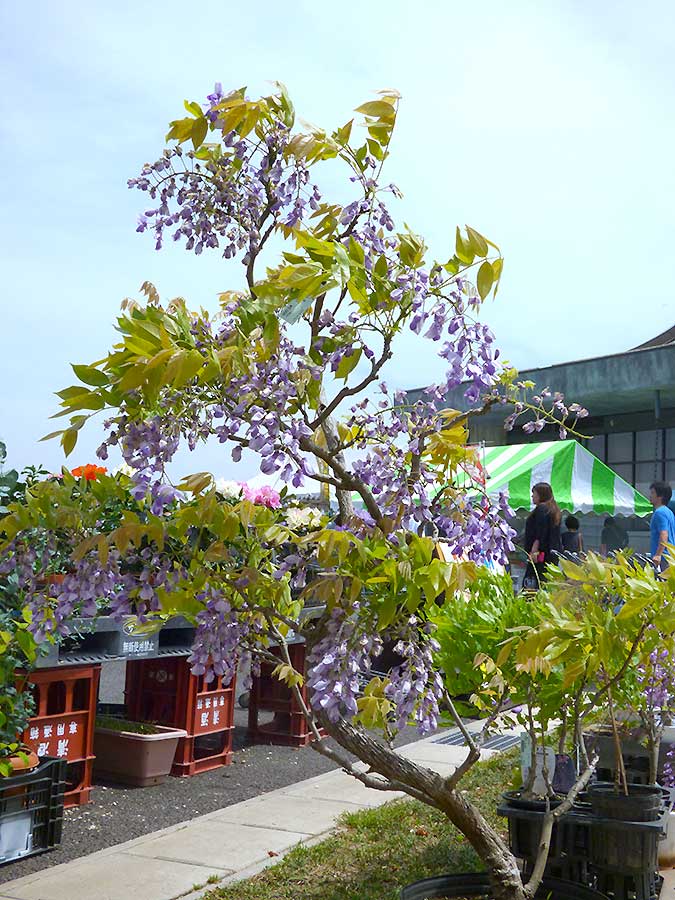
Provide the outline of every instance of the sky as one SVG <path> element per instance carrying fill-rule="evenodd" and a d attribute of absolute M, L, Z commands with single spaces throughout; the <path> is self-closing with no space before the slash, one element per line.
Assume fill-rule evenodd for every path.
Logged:
<path fill-rule="evenodd" d="M 672 277 L 672 248 L 675 220 L 675 120 L 673 116 L 675 7 L 669 2 L 535 2 L 486 0 L 476 5 L 447 0 L 344 0 L 340 3 L 206 0 L 194 5 L 165 1 L 35 0 L 30 4 L 0 4 L 0 146 L 3 161 L 0 203 L 1 346 L 0 357 L 0 437 L 7 445 L 9 466 L 39 464 L 58 471 L 65 460 L 57 442 L 38 443 L 58 405 L 54 392 L 75 382 L 69 365 L 101 359 L 114 340 L 114 321 L 125 296 L 137 297 L 142 281 L 153 281 L 164 299 L 183 295 L 191 307 L 216 309 L 218 292 L 242 285 L 241 267 L 214 254 L 196 257 L 175 246 L 155 253 L 151 237 L 134 232 L 143 197 L 126 188 L 126 180 L 161 153 L 168 122 L 183 115 L 183 99 L 202 101 L 217 80 L 227 89 L 247 85 L 250 95 L 269 93 L 271 80 L 284 81 L 303 120 L 331 129 L 348 121 L 354 108 L 384 88 L 396 88 L 404 96 L 386 174 L 405 194 L 392 208 L 396 218 L 423 234 L 437 259 L 446 259 L 453 251 L 455 226 L 468 223 L 500 245 L 506 260 L 498 298 L 488 303 L 482 318 L 493 328 L 504 356 L 521 368 L 621 351 L 633 347 L 675 323 Z M 416 352 L 412 337 L 401 342 L 386 379 L 396 387 L 417 388 L 440 376 L 441 365 L 431 354 Z M 186 472 L 207 468 L 219 476 L 239 478 L 256 470 L 250 459 L 235 470 L 218 445 L 181 460 Z M 102 431 L 94 426 L 84 432 L 69 464 L 92 462 Z"/>

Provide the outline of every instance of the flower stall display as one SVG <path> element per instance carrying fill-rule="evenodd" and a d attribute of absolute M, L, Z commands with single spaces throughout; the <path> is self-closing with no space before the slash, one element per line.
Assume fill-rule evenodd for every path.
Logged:
<path fill-rule="evenodd" d="M 270 666 L 292 693 L 315 739 L 312 745 L 372 789 L 404 792 L 443 811 L 466 836 L 486 866 L 493 900 L 530 900 L 544 877 L 550 841 L 544 840 L 531 872 L 522 874 L 515 855 L 462 789 L 462 778 L 480 756 L 481 745 L 515 696 L 526 699 L 526 709 L 552 708 L 556 697 L 588 703 L 592 672 L 606 674 L 602 703 L 645 648 L 644 618 L 660 632 L 671 628 L 672 601 L 657 581 L 636 589 L 641 573 L 615 575 L 626 602 L 616 617 L 599 602 L 578 606 L 586 583 L 593 592 L 616 574 L 591 562 L 552 585 L 533 608 L 554 615 L 555 657 L 542 642 L 550 621 L 527 621 L 493 669 L 477 690 L 492 707 L 482 734 L 467 731 L 447 689 L 448 674 L 438 664 L 435 615 L 477 578 L 477 567 L 487 559 L 504 564 L 513 539 L 507 498 L 474 500 L 458 485 L 457 472 L 476 458 L 466 444 L 469 420 L 495 406 L 509 407 L 508 427 L 551 425 L 571 434 L 585 411 L 549 391 L 536 395 L 499 356 L 492 333 L 478 316 L 483 299 L 496 294 L 504 263 L 498 247 L 472 227 L 456 230 L 452 248 L 434 260 L 422 237 L 407 227 L 397 228 L 388 202 L 401 192 L 383 176 L 399 108 L 399 95 L 388 90 L 359 107 L 355 117 L 333 131 L 297 129 L 292 104 L 284 87 L 254 100 L 243 89 L 225 93 L 218 84 L 204 104 L 186 103 L 187 115 L 172 122 L 168 149 L 129 183 L 144 196 L 138 231 L 151 233 L 158 249 L 171 237 L 197 254 L 212 251 L 242 262 L 242 280 L 220 296 L 219 310 L 194 312 L 181 299 L 162 304 L 153 285 L 143 284 L 147 304 L 127 304 L 118 321 L 119 341 L 99 363 L 74 367 L 77 384 L 60 392 L 63 414 L 71 417 L 58 436 L 69 454 L 90 417 L 101 413 L 106 434 L 97 454 L 102 461 L 119 451 L 130 470 L 130 502 L 107 504 L 106 495 L 121 499 L 110 476 L 100 474 L 68 501 L 74 478 L 64 473 L 63 485 L 38 485 L 5 517 L 2 556 L 25 573 L 30 628 L 39 642 L 63 633 L 73 612 L 95 616 L 103 603 L 113 614 L 161 624 L 170 615 L 185 615 L 197 628 L 190 661 L 194 675 L 230 684 L 242 653 Z M 238 463 L 245 448 L 259 455 L 261 472 L 294 487 L 329 485 L 339 508 L 334 521 L 292 508 L 287 499 L 264 490 L 252 497 L 215 483 L 207 472 L 172 478 L 175 452 L 216 438 Z M 396 732 L 410 722 L 426 735 L 437 726 L 444 707 L 467 741 L 467 759 L 445 779 L 399 755 L 392 746 Z M 444 374 L 414 402 L 385 379 L 403 334 L 437 354 Z M 37 518 L 53 533 L 80 534 L 63 585 L 44 590 L 31 581 L 38 567 L 27 538 Z M 560 805 L 545 814 L 545 838 L 592 775 L 594 759 L 587 760 Z M 437 410 L 447 392 L 464 383 L 469 411 Z M 326 160 L 333 180 L 342 169 L 345 185 L 334 198 L 324 194 L 319 177 Z M 296 668 L 288 646 L 291 633 L 306 642 L 305 668 Z M 374 662 L 387 644 L 397 660 L 389 672 L 373 675 Z M 273 236 L 284 246 L 276 264 L 260 261 Z M 474 658 L 457 662 L 465 674 L 474 669 Z M 435 551 L 438 537 L 444 541 L 445 559 Z"/>

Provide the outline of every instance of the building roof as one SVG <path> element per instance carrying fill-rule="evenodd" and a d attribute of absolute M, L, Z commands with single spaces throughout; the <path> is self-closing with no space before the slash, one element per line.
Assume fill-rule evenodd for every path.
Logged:
<path fill-rule="evenodd" d="M 533 381 L 539 390 L 545 387 L 562 392 L 570 402 L 575 401 L 588 408 L 592 415 L 606 415 L 654 409 L 655 391 L 659 392 L 659 401 L 663 408 L 675 409 L 675 326 L 672 339 L 667 341 L 668 332 L 637 348 L 621 353 L 522 370 L 518 373 L 521 379 Z M 449 392 L 442 405 L 461 410 L 470 407 L 464 396 L 466 383 Z M 412 401 L 424 393 L 424 389 L 407 391 Z M 486 414 L 485 419 L 503 416 L 503 412 L 499 410 Z"/>
<path fill-rule="evenodd" d="M 675 343 L 675 325 L 651 339 L 632 349 L 637 350 L 647 349 L 655 347 L 660 347 Z"/>

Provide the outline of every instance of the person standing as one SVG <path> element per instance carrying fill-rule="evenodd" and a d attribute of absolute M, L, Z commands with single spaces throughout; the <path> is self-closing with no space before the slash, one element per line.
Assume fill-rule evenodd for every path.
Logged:
<path fill-rule="evenodd" d="M 659 570 L 663 570 L 669 563 L 669 553 L 667 545 L 675 545 L 675 515 L 668 505 L 672 496 L 672 489 L 666 482 L 658 481 L 651 484 L 649 498 L 654 508 L 650 524 L 650 535 L 651 539 L 650 554 L 653 561 Z"/>
<path fill-rule="evenodd" d="M 629 539 L 628 534 L 623 524 L 616 518 L 608 516 L 605 520 L 601 535 L 601 555 L 605 557 L 619 550 L 625 549 L 628 545 Z"/>
<path fill-rule="evenodd" d="M 580 530 L 580 525 L 579 520 L 575 516 L 569 515 L 565 520 L 566 531 L 561 536 L 562 546 L 563 550 L 575 553 L 583 553 L 583 539 Z"/>
<path fill-rule="evenodd" d="M 534 485 L 532 489 L 532 500 L 534 508 L 526 520 L 524 548 L 528 555 L 529 561 L 523 582 L 535 586 L 541 582 L 546 564 L 556 561 L 554 553 L 562 550 L 560 527 L 562 515 L 559 507 L 554 498 L 550 484 L 542 482 Z"/>

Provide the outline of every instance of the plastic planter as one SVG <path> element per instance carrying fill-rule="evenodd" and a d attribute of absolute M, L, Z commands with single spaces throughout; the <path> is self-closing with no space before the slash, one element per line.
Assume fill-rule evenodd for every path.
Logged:
<path fill-rule="evenodd" d="M 461 874 L 457 875 L 446 875 L 425 879 L 405 887 L 401 892 L 401 900 L 452 900 L 452 898 L 490 898 L 491 894 L 488 876 L 484 874 Z M 577 884 L 573 884 L 555 879 L 544 879 L 536 895 L 537 900 L 607 900 L 605 895 L 593 889 Z"/>
<path fill-rule="evenodd" d="M 603 782 L 596 782 L 589 787 L 588 795 L 594 814 L 601 817 L 623 821 L 638 822 L 649 822 L 658 819 L 662 810 L 663 796 L 662 790 L 659 786 L 636 784 L 628 784 L 628 795 L 618 792 L 614 784 Z"/>
<path fill-rule="evenodd" d="M 140 787 L 159 784 L 165 780 L 171 769 L 179 740 L 187 735 L 183 729 L 155 726 L 156 734 L 141 734 L 130 731 L 120 731 L 104 728 L 96 728 L 94 735 L 95 770 L 97 777 Z"/>

